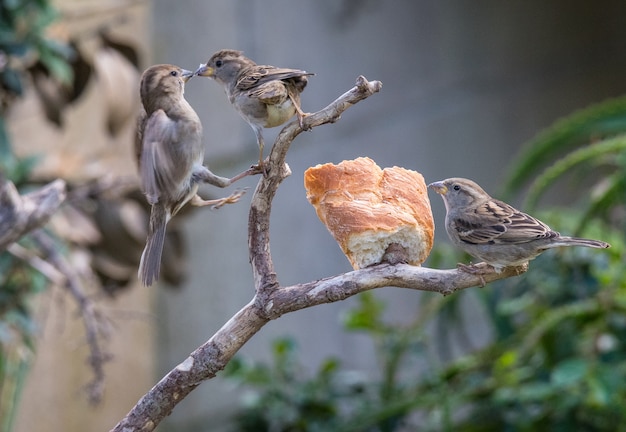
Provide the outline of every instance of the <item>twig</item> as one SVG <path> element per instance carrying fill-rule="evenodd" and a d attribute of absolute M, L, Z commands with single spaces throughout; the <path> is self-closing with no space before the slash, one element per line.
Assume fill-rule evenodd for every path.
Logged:
<path fill-rule="evenodd" d="M 0 177 L 0 251 L 4 250 L 12 243 L 18 240 L 27 233 L 43 225 L 47 221 L 63 202 L 66 196 L 66 186 L 64 180 L 56 180 L 34 192 L 20 196 L 14 184 Z"/>
<path fill-rule="evenodd" d="M 45 277 L 54 284 L 60 286 L 64 285 L 66 281 L 66 277 L 56 268 L 48 262 L 44 260 L 28 249 L 16 243 L 14 243 L 8 246 L 7 251 L 8 252 L 15 257 L 25 262 Z"/>
<path fill-rule="evenodd" d="M 519 274 L 526 268 L 509 268 L 497 274 L 487 265 L 478 275 L 458 270 L 436 270 L 401 264 L 393 266 L 384 264 L 312 282 L 281 288 L 274 270 L 269 247 L 269 225 L 272 200 L 279 185 L 290 173 L 284 159 L 293 139 L 304 130 L 296 122 L 292 122 L 280 132 L 269 156 L 269 174 L 260 179 L 252 200 L 249 218 L 249 251 L 253 272 L 256 294 L 252 300 L 236 314 L 204 344 L 158 382 L 112 430 L 114 432 L 153 431 L 162 420 L 171 413 L 175 406 L 202 382 L 211 378 L 226 365 L 244 344 L 268 322 L 287 313 L 322 304 L 339 301 L 361 292 L 381 287 L 392 286 L 450 294 L 456 291 Z M 336 121 L 346 109 L 380 90 L 382 84 L 377 81 L 368 82 L 364 77 L 358 77 L 356 86 L 322 110 L 306 117 L 304 123 L 305 129 Z"/>
<path fill-rule="evenodd" d="M 47 257 L 47 261 L 36 255 L 31 251 L 16 243 L 11 244 L 7 249 L 9 253 L 26 262 L 56 285 L 66 288 L 78 304 L 85 328 L 87 343 L 90 350 L 89 363 L 94 373 L 94 378 L 87 386 L 87 391 L 90 403 L 95 404 L 100 402 L 104 389 L 104 382 L 105 378 L 103 364 L 111 357 L 101 349 L 99 339 L 102 334 L 106 335 L 109 331 L 103 332 L 100 324 L 101 320 L 93 304 L 82 291 L 80 283 L 68 262 L 57 252 L 51 239 L 41 231 L 36 231 L 31 234 L 32 239 Z"/>
<path fill-rule="evenodd" d="M 108 336 L 108 329 L 103 327 L 101 318 L 93 303 L 83 291 L 79 278 L 65 258 L 56 250 L 54 243 L 43 231 L 36 231 L 30 234 L 33 240 L 46 256 L 47 260 L 65 277 L 64 286 L 77 303 L 85 330 L 86 339 L 90 353 L 88 361 L 94 375 L 93 379 L 86 385 L 89 401 L 94 405 L 101 401 L 104 390 L 105 375 L 104 370 L 104 363 L 110 359 L 111 355 L 103 350 L 100 344 L 100 339 Z"/>
<path fill-rule="evenodd" d="M 123 176 L 105 175 L 79 185 L 71 185 L 67 194 L 67 202 L 73 204 L 79 204 L 97 198 L 114 199 L 122 197 L 139 188 L 138 180 L 136 176 Z"/>

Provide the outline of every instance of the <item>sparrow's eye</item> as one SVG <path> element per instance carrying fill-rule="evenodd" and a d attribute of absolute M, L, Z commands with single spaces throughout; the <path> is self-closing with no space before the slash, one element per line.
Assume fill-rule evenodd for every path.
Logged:
<path fill-rule="evenodd" d="M 215 62 L 215 66 L 219 68 L 220 67 L 223 65 L 223 61 L 222 60 L 218 60 Z"/>
<path fill-rule="evenodd" d="M 453 187 L 453 189 L 456 191 L 458 191 L 462 188 L 457 184 L 456 183 Z"/>
<path fill-rule="evenodd" d="M 175 77 L 178 76 L 178 72 L 176 71 L 172 71 L 171 70 L 170 75 Z"/>

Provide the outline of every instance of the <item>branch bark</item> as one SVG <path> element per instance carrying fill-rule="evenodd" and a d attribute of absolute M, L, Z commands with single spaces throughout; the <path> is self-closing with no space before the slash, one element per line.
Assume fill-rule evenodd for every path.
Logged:
<path fill-rule="evenodd" d="M 14 184 L 1 177 L 0 182 L 0 251 L 4 250 L 10 245 L 31 231 L 45 224 L 66 198 L 66 186 L 63 180 L 56 180 L 36 191 L 20 196 Z"/>
<path fill-rule="evenodd" d="M 269 226 L 272 201 L 281 182 L 291 174 L 289 168 L 285 163 L 286 154 L 293 140 L 303 131 L 320 125 L 337 121 L 342 113 L 354 104 L 378 92 L 383 85 L 378 81 L 370 82 L 360 75 L 355 87 L 342 95 L 324 109 L 304 118 L 303 128 L 295 121 L 285 126 L 278 136 L 269 156 L 269 173 L 260 179 L 254 194 L 249 215 L 249 253 L 254 277 L 255 297 L 236 314 L 206 342 L 158 382 L 112 430 L 114 432 L 151 431 L 194 389 L 204 381 L 213 378 L 218 371 L 222 370 L 243 345 L 267 323 L 285 314 L 321 304 L 340 301 L 358 293 L 377 288 L 390 286 L 435 292 L 447 295 L 460 290 L 526 272 L 526 267 L 508 268 L 498 274 L 489 266 L 481 263 L 477 266 L 481 271 L 473 274 L 460 270 L 438 270 L 401 264 L 395 265 L 383 264 L 307 283 L 284 287 L 280 287 L 271 257 Z"/>

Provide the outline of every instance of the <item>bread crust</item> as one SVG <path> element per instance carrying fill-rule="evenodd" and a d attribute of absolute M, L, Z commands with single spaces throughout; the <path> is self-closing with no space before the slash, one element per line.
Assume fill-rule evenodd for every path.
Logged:
<path fill-rule="evenodd" d="M 326 226 L 336 240 L 354 268 L 357 269 L 383 262 L 387 250 L 391 244 L 400 245 L 407 253 L 399 260 L 414 265 L 420 265 L 428 256 L 432 247 L 434 232 L 434 223 L 426 186 L 422 174 L 399 167 L 381 169 L 372 159 L 362 157 L 354 160 L 344 161 L 336 165 L 329 163 L 309 168 L 304 175 L 304 183 L 307 193 L 307 198 L 314 207 L 319 218 Z"/>

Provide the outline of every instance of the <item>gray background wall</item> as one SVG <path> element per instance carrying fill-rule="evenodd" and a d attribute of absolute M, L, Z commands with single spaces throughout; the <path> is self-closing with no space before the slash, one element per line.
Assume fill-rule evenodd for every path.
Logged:
<path fill-rule="evenodd" d="M 302 97 L 305 111 L 318 111 L 353 85 L 358 74 L 384 82 L 382 92 L 348 110 L 337 124 L 320 127 L 297 138 L 287 159 L 294 174 L 284 182 L 276 198 L 272 218 L 272 250 L 280 282 L 285 285 L 312 280 L 350 270 L 350 266 L 306 199 L 301 177 L 307 166 L 368 155 L 381 166 L 399 165 L 422 172 L 428 182 L 452 176 L 470 177 L 495 193 L 522 143 L 561 115 L 626 91 L 626 3 L 619 1 L 420 1 L 326 0 L 296 2 L 285 0 L 211 0 L 172 4 L 169 0 L 154 0 L 152 34 L 154 63 L 174 63 L 192 69 L 220 48 L 239 48 L 259 63 L 304 69 L 315 73 Z M 249 195 L 240 204 L 215 211 L 197 211 L 186 229 L 192 254 L 190 280 L 181 291 L 159 290 L 158 313 L 158 371 L 155 380 L 185 358 L 188 353 L 211 336 L 231 316 L 252 297 L 252 280 L 247 251 L 247 207 Z M 296 337 L 302 357 L 312 367 L 329 355 L 342 357 L 346 366 L 377 373 L 371 347 L 365 338 L 341 332 L 341 314 L 354 302 L 348 301 L 294 313 L 269 324 L 242 350 L 243 355 L 266 360 L 269 341 L 284 334 Z M 209 165 L 220 175 L 232 175 L 254 162 L 257 152 L 253 132 L 228 104 L 221 88 L 209 79 L 194 79 L 187 85 L 187 96 L 204 123 Z M 239 397 L 231 384 L 218 378 L 201 386 L 177 408 L 162 430 L 221 431 Z M 409 316 L 415 311 L 419 293 L 384 288 L 376 292 L 392 304 L 395 317 Z M 440 198 L 431 195 L 439 243 L 447 241 L 441 229 L 444 213 Z M 478 342 L 488 337 L 489 329 L 478 326 L 474 335 Z M 272 142 L 277 130 L 265 130 L 266 142 Z M 480 313 L 468 304 L 468 321 Z M 254 189 L 254 178 L 241 183 Z M 215 196 L 225 191 L 206 189 Z"/>

